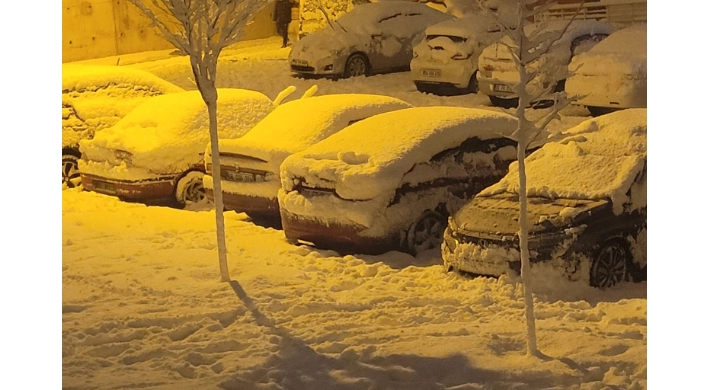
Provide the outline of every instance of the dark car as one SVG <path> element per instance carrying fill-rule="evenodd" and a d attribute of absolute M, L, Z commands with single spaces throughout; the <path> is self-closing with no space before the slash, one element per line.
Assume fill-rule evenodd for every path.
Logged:
<path fill-rule="evenodd" d="M 545 145 L 526 159 L 528 206 L 527 214 L 530 260 L 534 267 L 544 262 L 573 280 L 583 280 L 595 287 L 606 288 L 627 280 L 640 281 L 646 278 L 646 237 L 647 225 L 646 184 L 647 180 L 646 109 L 631 109 L 617 112 L 586 121 L 565 132 L 565 139 Z M 510 171 L 500 182 L 483 190 L 449 219 L 442 247 L 443 262 L 446 269 L 481 275 L 498 276 L 520 270 L 519 229 L 518 162 L 511 164 Z"/>

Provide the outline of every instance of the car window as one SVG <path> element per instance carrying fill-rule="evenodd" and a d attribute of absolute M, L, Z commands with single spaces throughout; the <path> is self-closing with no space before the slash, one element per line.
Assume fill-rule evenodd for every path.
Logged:
<path fill-rule="evenodd" d="M 572 42 L 570 48 L 572 56 L 576 56 L 590 50 L 590 49 L 609 35 L 603 34 L 597 34 L 595 35 L 585 35 L 575 38 Z"/>
<path fill-rule="evenodd" d="M 457 43 L 466 42 L 467 40 L 468 39 L 463 37 L 450 35 L 436 34 L 438 35 L 429 35 L 426 37 L 427 41 L 431 41 L 432 40 L 440 37 L 444 37 L 450 39 L 452 42 Z"/>

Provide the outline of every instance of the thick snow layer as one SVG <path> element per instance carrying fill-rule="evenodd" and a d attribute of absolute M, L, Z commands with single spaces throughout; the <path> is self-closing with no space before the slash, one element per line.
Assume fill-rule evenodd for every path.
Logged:
<path fill-rule="evenodd" d="M 184 90 L 146 71 L 119 66 L 95 65 L 62 64 L 62 147 L 77 147 L 81 139 L 92 138 L 95 132 L 111 126 L 148 98 L 154 96 L 170 93 L 180 92 Z"/>
<path fill-rule="evenodd" d="M 575 73 L 567 80 L 566 89 L 569 94 L 581 96 L 580 104 L 621 107 L 646 107 L 647 71 L 647 29 L 646 24 L 626 28 L 615 32 L 587 52 L 573 58 L 569 66 L 569 70 Z"/>
<path fill-rule="evenodd" d="M 539 69 L 539 73 L 526 88 L 533 96 L 539 93 L 541 87 L 545 87 L 549 84 L 568 77 L 568 66 L 572 57 L 590 49 L 595 42 L 591 41 L 580 45 L 573 54 L 571 45 L 575 38 L 603 34 L 609 35 L 614 31 L 613 27 L 604 22 L 592 20 L 574 20 L 565 31 L 565 28 L 570 21 L 557 20 L 525 25 L 524 30 L 526 36 L 539 42 L 543 42 L 548 39 L 557 39 L 544 56 L 528 65 L 528 71 Z M 479 73 L 479 79 L 482 75 L 486 79 L 498 80 L 504 83 L 513 84 L 520 81 L 509 47 L 513 45 L 513 41 L 510 36 L 504 35 L 500 42 L 494 43 L 484 48 L 479 58 L 479 68 L 487 71 Z"/>
<path fill-rule="evenodd" d="M 481 15 L 468 15 L 464 17 L 445 21 L 428 27 L 425 31 L 425 39 L 414 48 L 414 53 L 418 56 L 430 57 L 439 61 L 448 61 L 455 55 L 470 55 L 491 43 L 496 37 L 488 31 L 493 28 L 493 21 L 488 17 Z"/>
<path fill-rule="evenodd" d="M 384 193 L 392 192 L 401 185 L 404 176 L 418 163 L 427 162 L 434 155 L 444 150 L 457 146 L 466 139 L 476 136 L 483 140 L 512 134 L 517 125 L 516 119 L 509 115 L 482 109 L 440 106 L 436 107 L 420 107 L 394 111 L 378 115 L 356 123 L 330 137 L 325 140 L 287 158 L 281 166 L 282 187 L 287 191 L 292 190 L 295 178 L 303 178 L 309 185 L 325 188 L 334 188 L 339 196 L 346 199 L 359 200 L 373 199 Z"/>
<path fill-rule="evenodd" d="M 289 155 L 302 150 L 315 143 L 320 141 L 341 130 L 350 124 L 374 115 L 392 110 L 412 107 L 409 104 L 399 99 L 381 95 L 361 94 L 333 94 L 294 100 L 280 105 L 242 138 L 220 140 L 219 148 L 221 153 L 234 153 L 252 157 L 266 161 L 266 166 L 260 168 L 277 173 L 284 158 Z"/>
<path fill-rule="evenodd" d="M 93 140 L 82 141 L 80 148 L 84 158 L 80 162 L 80 171 L 114 178 L 129 179 L 140 171 L 140 178 L 145 178 L 143 170 L 150 170 L 154 175 L 183 172 L 200 163 L 209 139 L 209 120 L 206 106 L 197 90 L 155 97 L 140 105 L 114 126 L 97 134 Z M 239 138 L 274 109 L 271 99 L 259 92 L 239 89 L 218 89 L 218 100 L 217 115 L 219 136 L 223 138 Z M 117 158 L 116 150 L 128 153 L 128 157 Z"/>
<path fill-rule="evenodd" d="M 586 121 L 563 133 L 564 139 L 558 142 L 550 142 L 526 158 L 527 195 L 533 197 L 585 199 L 609 199 L 613 202 L 614 210 L 617 214 L 622 211 L 625 203 L 631 203 L 631 209 L 646 206 L 645 185 L 634 187 L 633 183 L 646 168 L 647 150 L 647 109 L 627 109 Z M 504 192 L 517 193 L 519 188 L 518 165 L 515 161 L 510 167 L 509 174 L 498 183 L 482 191 L 480 195 L 489 195 Z"/>
<path fill-rule="evenodd" d="M 419 34 L 423 34 L 423 30 L 428 26 L 451 18 L 451 16 L 419 3 L 407 1 L 386 1 L 384 2 L 359 4 L 332 23 L 333 27 L 327 27 L 306 36 L 294 46 L 294 53 L 301 59 L 306 59 L 315 64 L 318 60 L 340 55 L 347 54 L 356 51 L 363 51 L 371 55 L 389 57 L 393 57 L 400 53 L 411 51 L 411 47 L 402 46 Z M 408 59 L 403 60 L 407 63 Z"/>
<path fill-rule="evenodd" d="M 197 212 L 121 202 L 114 198 L 74 189 L 62 191 L 61 349 L 62 387 L 113 389 L 141 388 L 186 389 L 396 389 L 419 390 L 444 389 L 647 389 L 647 285 L 628 283 L 603 291 L 543 273 L 543 267 L 534 267 L 534 293 L 538 346 L 548 359 L 525 357 L 524 295 L 519 280 L 506 277 L 469 279 L 442 270 L 436 249 L 416 258 L 396 251 L 377 256 L 338 256 L 335 252 L 288 245 L 282 231 L 260 227 L 247 222 L 245 214 L 225 213 L 229 267 L 233 282 L 220 284 L 212 211 Z"/>

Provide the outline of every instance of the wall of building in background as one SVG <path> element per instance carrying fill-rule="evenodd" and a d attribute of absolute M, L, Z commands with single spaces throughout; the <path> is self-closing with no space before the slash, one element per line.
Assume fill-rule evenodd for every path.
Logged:
<path fill-rule="evenodd" d="M 127 0 L 62 0 L 62 62 L 68 62 L 147 51 L 174 48 L 171 44 L 158 35 L 157 30 L 150 26 L 149 20 L 133 5 Z M 272 19 L 274 4 L 270 4 L 261 11 L 245 29 L 244 39 L 253 39 L 264 38 L 276 35 L 275 25 Z"/>

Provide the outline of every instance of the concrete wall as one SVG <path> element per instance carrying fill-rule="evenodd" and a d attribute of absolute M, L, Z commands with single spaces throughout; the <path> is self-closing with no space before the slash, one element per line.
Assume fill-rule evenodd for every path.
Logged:
<path fill-rule="evenodd" d="M 150 26 L 150 22 L 136 7 L 126 0 L 62 0 L 62 61 L 67 62 L 146 51 L 174 48 L 171 44 L 158 35 L 157 30 Z M 253 39 L 264 38 L 276 35 L 275 27 L 272 20 L 273 4 L 270 4 L 254 17 L 253 22 L 245 28 L 244 39 Z"/>

